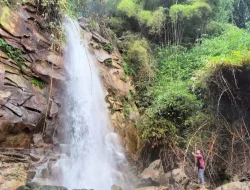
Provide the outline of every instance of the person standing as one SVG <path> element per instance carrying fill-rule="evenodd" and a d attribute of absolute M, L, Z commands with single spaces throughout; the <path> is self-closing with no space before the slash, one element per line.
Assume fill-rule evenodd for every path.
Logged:
<path fill-rule="evenodd" d="M 193 151 L 192 153 L 197 159 L 197 163 L 198 171 L 200 182 L 203 186 L 205 182 L 204 181 L 204 176 L 205 164 L 204 160 L 203 155 L 202 155 L 200 150 L 197 150 L 196 155 Z"/>

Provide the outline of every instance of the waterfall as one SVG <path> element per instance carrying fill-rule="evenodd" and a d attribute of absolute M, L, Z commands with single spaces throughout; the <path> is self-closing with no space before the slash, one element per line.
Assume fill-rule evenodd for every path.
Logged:
<path fill-rule="evenodd" d="M 67 42 L 67 48 L 65 54 L 65 65 L 67 73 L 67 80 L 65 90 L 64 102 L 65 120 L 65 125 L 71 132 L 66 132 L 65 136 L 70 136 L 70 155 L 60 160 L 59 164 L 61 168 L 63 177 L 61 186 L 62 185 L 70 189 L 85 188 L 97 190 L 110 190 L 113 184 L 123 186 L 122 181 L 124 181 L 123 176 L 123 172 L 117 168 L 127 163 L 117 135 L 110 130 L 110 123 L 105 100 L 105 96 L 94 58 L 85 46 L 82 37 L 78 23 L 67 18 L 65 22 L 65 27 Z"/>

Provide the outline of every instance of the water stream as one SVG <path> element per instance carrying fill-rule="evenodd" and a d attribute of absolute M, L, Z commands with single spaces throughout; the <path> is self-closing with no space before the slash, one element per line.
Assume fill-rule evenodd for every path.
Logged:
<path fill-rule="evenodd" d="M 107 106 L 105 102 L 105 95 L 93 57 L 85 46 L 83 41 L 78 23 L 66 18 L 65 27 L 67 42 L 65 65 L 67 73 L 66 91 L 64 100 L 65 114 L 66 112 L 65 124 L 68 129 L 71 129 L 71 133 L 65 134 L 71 136 L 70 151 L 70 156 L 60 160 L 60 164 L 63 176 L 62 185 L 70 189 L 85 188 L 97 190 L 109 190 L 113 184 L 124 186 L 123 172 L 118 169 L 119 166 L 126 164 L 126 160 L 119 142 L 117 135 L 109 130 L 111 126 L 107 112 Z"/>

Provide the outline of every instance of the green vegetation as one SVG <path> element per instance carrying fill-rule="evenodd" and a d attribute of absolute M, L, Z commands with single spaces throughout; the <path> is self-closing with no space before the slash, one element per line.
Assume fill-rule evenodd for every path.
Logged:
<path fill-rule="evenodd" d="M 20 56 L 24 53 L 22 51 L 7 44 L 7 43 L 4 39 L 0 38 L 0 50 L 7 54 L 10 58 L 17 62 L 17 63 L 21 70 L 23 63 L 24 65 L 24 61 L 22 57 Z"/>
<path fill-rule="evenodd" d="M 103 49 L 109 53 L 110 55 L 113 51 L 113 46 L 110 44 L 104 44 L 103 47 Z"/>
<path fill-rule="evenodd" d="M 106 66 L 111 67 L 112 65 L 112 59 L 110 57 L 108 60 L 107 58 L 104 62 L 104 63 Z"/>
<path fill-rule="evenodd" d="M 31 81 L 31 83 L 35 85 L 36 86 L 40 87 L 42 89 L 46 86 L 45 82 L 38 78 L 33 78 Z"/>

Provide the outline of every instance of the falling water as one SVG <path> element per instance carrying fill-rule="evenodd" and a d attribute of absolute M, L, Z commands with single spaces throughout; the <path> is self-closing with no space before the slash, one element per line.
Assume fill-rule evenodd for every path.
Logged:
<path fill-rule="evenodd" d="M 95 61 L 93 57 L 85 46 L 81 38 L 80 28 L 77 22 L 67 19 L 66 18 L 65 27 L 67 42 L 66 58 L 65 63 L 68 76 L 66 86 L 65 107 L 66 116 L 65 117 L 65 121 L 66 128 L 70 129 L 71 133 L 65 135 L 71 135 L 70 154 L 69 158 L 62 159 L 59 164 L 62 168 L 63 177 L 62 184 L 63 185 L 70 189 L 85 188 L 97 190 L 109 190 L 113 184 L 122 185 L 123 175 L 117 168 L 126 162 L 123 152 L 116 135 L 110 131 L 110 123 L 106 107 L 104 91 L 101 84 L 97 69 L 95 67 Z"/>

